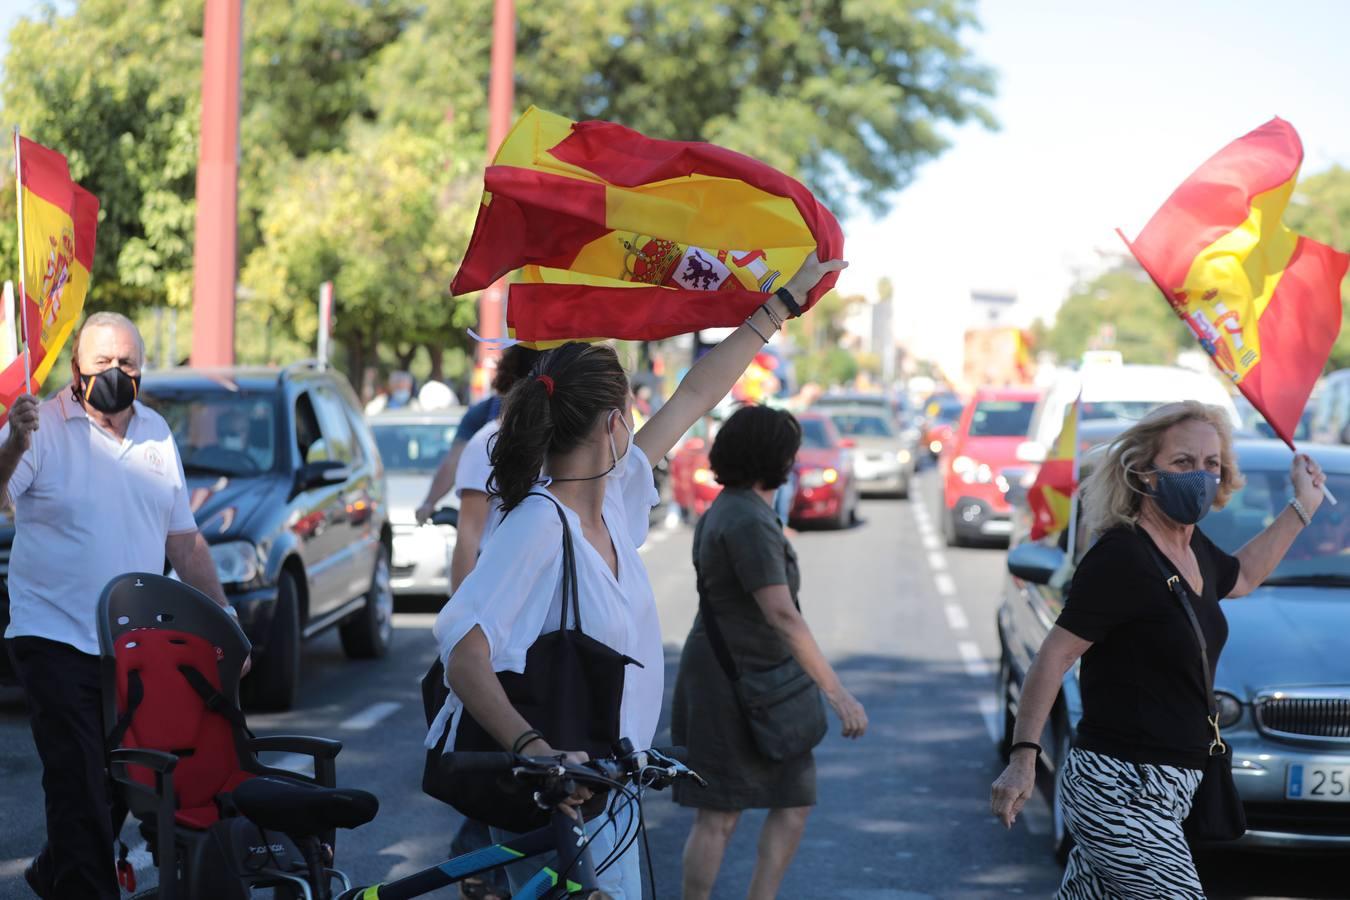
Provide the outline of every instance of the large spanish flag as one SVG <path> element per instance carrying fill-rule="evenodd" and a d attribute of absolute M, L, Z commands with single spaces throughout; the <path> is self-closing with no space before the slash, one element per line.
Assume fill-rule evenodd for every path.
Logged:
<path fill-rule="evenodd" d="M 1196 170 L 1168 199 L 1128 247 L 1221 370 L 1225 372 L 1289 445 L 1315 382 L 1325 365 L 1341 325 L 1340 287 L 1350 256 L 1290 231 L 1280 220 L 1294 190 L 1303 155 L 1301 141 L 1291 124 L 1276 118 L 1225 147 Z"/>
<path fill-rule="evenodd" d="M 1065 411 L 1061 430 L 1052 449 L 1038 471 L 1037 476 L 1028 493 L 1028 501 L 1033 517 L 1030 539 L 1039 540 L 1048 535 L 1057 534 L 1069 526 L 1072 516 L 1072 498 L 1077 489 L 1078 469 L 1077 463 L 1078 443 L 1077 433 L 1081 395 Z"/>
<path fill-rule="evenodd" d="M 615 124 L 597 121 L 576 122 L 531 107 L 512 128 L 485 175 L 485 192 L 468 250 L 450 289 L 456 295 L 482 289 L 511 272 L 520 272 L 508 295 L 507 324 L 512 338 L 536 347 L 573 339 L 655 340 L 706 328 L 738 326 L 773 291 L 784 285 L 813 249 L 823 261 L 843 255 L 843 235 L 833 215 L 799 182 L 749 157 L 710 144 L 656 140 Z M 837 279 L 831 273 L 810 294 L 813 304 Z"/>
<path fill-rule="evenodd" d="M 27 361 L 21 352 L 0 374 L 0 420 L 26 385 L 25 363 L 31 367 L 32 390 L 36 391 L 53 368 L 62 347 L 80 320 L 93 266 L 99 204 L 96 197 L 72 181 L 64 155 L 22 137 L 17 137 L 18 198 L 23 240 L 22 276 L 23 296 L 17 299 L 24 326 L 19 335 L 27 338 Z"/>

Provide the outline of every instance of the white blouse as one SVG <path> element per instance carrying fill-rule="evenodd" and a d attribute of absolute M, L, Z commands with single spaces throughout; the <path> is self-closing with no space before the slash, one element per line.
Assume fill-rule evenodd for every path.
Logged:
<path fill-rule="evenodd" d="M 563 503 L 574 541 L 582 628 L 588 635 L 643 664 L 626 668 L 620 715 L 621 734 L 640 748 L 652 745 L 663 700 L 664 656 L 654 595 L 638 550 L 646 540 L 650 510 L 659 502 L 649 459 L 633 444 L 618 467 L 606 480 L 603 516 L 618 558 L 618 578 L 583 534 L 578 515 Z M 562 528 L 555 505 L 546 498 L 530 496 L 501 520 L 483 545 L 476 566 L 439 613 L 433 629 L 441 661 L 447 665 L 451 650 L 477 625 L 488 640 L 493 672 L 523 672 L 528 650 L 541 635 L 561 627 Z M 452 728 L 445 747 L 452 749 L 462 703 L 453 691 L 426 736 L 425 747 L 434 748 L 449 721 Z"/>

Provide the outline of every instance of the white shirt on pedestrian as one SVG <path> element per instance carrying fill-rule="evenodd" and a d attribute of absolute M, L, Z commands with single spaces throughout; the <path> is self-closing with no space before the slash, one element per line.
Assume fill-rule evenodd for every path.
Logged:
<path fill-rule="evenodd" d="M 626 668 L 620 714 L 621 733 L 639 747 L 650 747 L 656 732 L 664 691 L 664 656 L 654 595 L 638 549 L 646 541 L 650 511 L 659 501 L 649 460 L 633 443 L 606 484 L 603 517 L 618 558 L 618 577 L 584 535 L 578 515 L 563 503 L 574 541 L 581 624 L 586 634 L 643 664 Z M 555 504 L 545 497 L 529 496 L 504 517 L 484 543 L 477 564 L 438 615 L 433 631 L 442 661 L 447 663 L 452 649 L 477 625 L 488 640 L 492 670 L 523 673 L 528 650 L 542 634 L 559 629 L 561 616 L 562 528 Z M 426 747 L 435 747 L 449 722 L 452 730 L 445 746 L 452 749 L 462 702 L 452 693 L 427 734 Z"/>
<path fill-rule="evenodd" d="M 484 426 L 466 443 L 457 466 L 454 491 L 456 498 L 462 501 L 464 491 L 469 490 L 488 494 L 488 511 L 480 541 L 480 546 L 487 541 L 501 517 L 501 505 L 497 498 L 491 495 L 488 486 L 492 470 L 491 451 L 494 439 L 500 428 L 500 420 L 493 420 Z"/>
<path fill-rule="evenodd" d="M 63 390 L 39 405 L 39 426 L 9 481 L 7 493 L 14 510 L 15 534 L 7 573 L 12 617 L 5 637 L 35 636 L 63 643 L 89 654 L 98 654 L 97 605 L 102 591 L 111 580 L 130 572 L 164 572 L 167 536 L 196 531 L 183 469 L 173 435 L 162 416 L 137 401 L 123 440 L 92 422 L 67 390 Z M 9 438 L 9 424 L 0 429 L 0 444 Z"/>

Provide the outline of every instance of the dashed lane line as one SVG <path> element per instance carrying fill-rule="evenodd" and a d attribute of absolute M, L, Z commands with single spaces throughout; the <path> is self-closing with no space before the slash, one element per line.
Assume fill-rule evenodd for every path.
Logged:
<path fill-rule="evenodd" d="M 958 654 L 960 655 L 967 674 L 974 678 L 981 679 L 990 678 L 993 674 L 993 669 L 989 662 L 985 659 L 977 644 L 972 641 L 960 641 L 957 645 Z"/>
<path fill-rule="evenodd" d="M 925 550 L 930 552 L 939 550 L 941 546 L 938 536 L 929 530 L 921 534 L 921 541 Z"/>
<path fill-rule="evenodd" d="M 930 568 L 935 572 L 940 572 L 945 571 L 948 567 L 946 558 L 944 554 L 940 552 L 935 551 L 928 553 L 928 563 Z"/>
<path fill-rule="evenodd" d="M 374 704 L 340 723 L 339 728 L 343 730 L 353 730 L 360 731 L 369 730 L 402 707 L 402 703 L 390 701 L 383 701 Z"/>
<path fill-rule="evenodd" d="M 944 606 L 944 611 L 950 628 L 955 631 L 965 631 L 969 629 L 969 622 L 961 606 L 954 603 L 949 603 Z"/>
<path fill-rule="evenodd" d="M 935 586 L 940 596 L 947 597 L 954 597 L 956 594 L 956 585 L 954 580 L 951 575 L 945 572 L 939 572 L 934 575 Z"/>

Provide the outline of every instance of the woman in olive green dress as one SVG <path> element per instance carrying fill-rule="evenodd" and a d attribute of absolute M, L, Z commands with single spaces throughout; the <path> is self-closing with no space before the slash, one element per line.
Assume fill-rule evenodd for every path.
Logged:
<path fill-rule="evenodd" d="M 864 707 L 848 692 L 820 650 L 799 610 L 797 599 L 800 581 L 796 556 L 772 507 L 775 490 L 787 480 L 801 441 L 800 426 L 791 414 L 759 405 L 740 409 L 721 427 L 710 454 L 710 465 L 724 489 L 699 522 L 694 535 L 694 562 L 703 585 L 704 599 L 740 671 L 770 670 L 793 657 L 820 688 L 842 722 L 844 736 L 857 739 L 868 727 Z M 683 856 L 683 897 L 687 900 L 709 898 L 728 842 L 744 809 L 770 809 L 758 843 L 758 857 L 748 896 L 753 900 L 773 898 L 803 834 L 808 814 L 817 799 L 813 753 L 775 763 L 758 752 L 729 680 L 712 650 L 701 613 L 696 619 L 684 647 L 675 688 L 672 715 L 672 740 L 688 748 L 690 766 L 707 778 L 708 788 L 675 785 L 675 802 L 697 810 Z"/>

